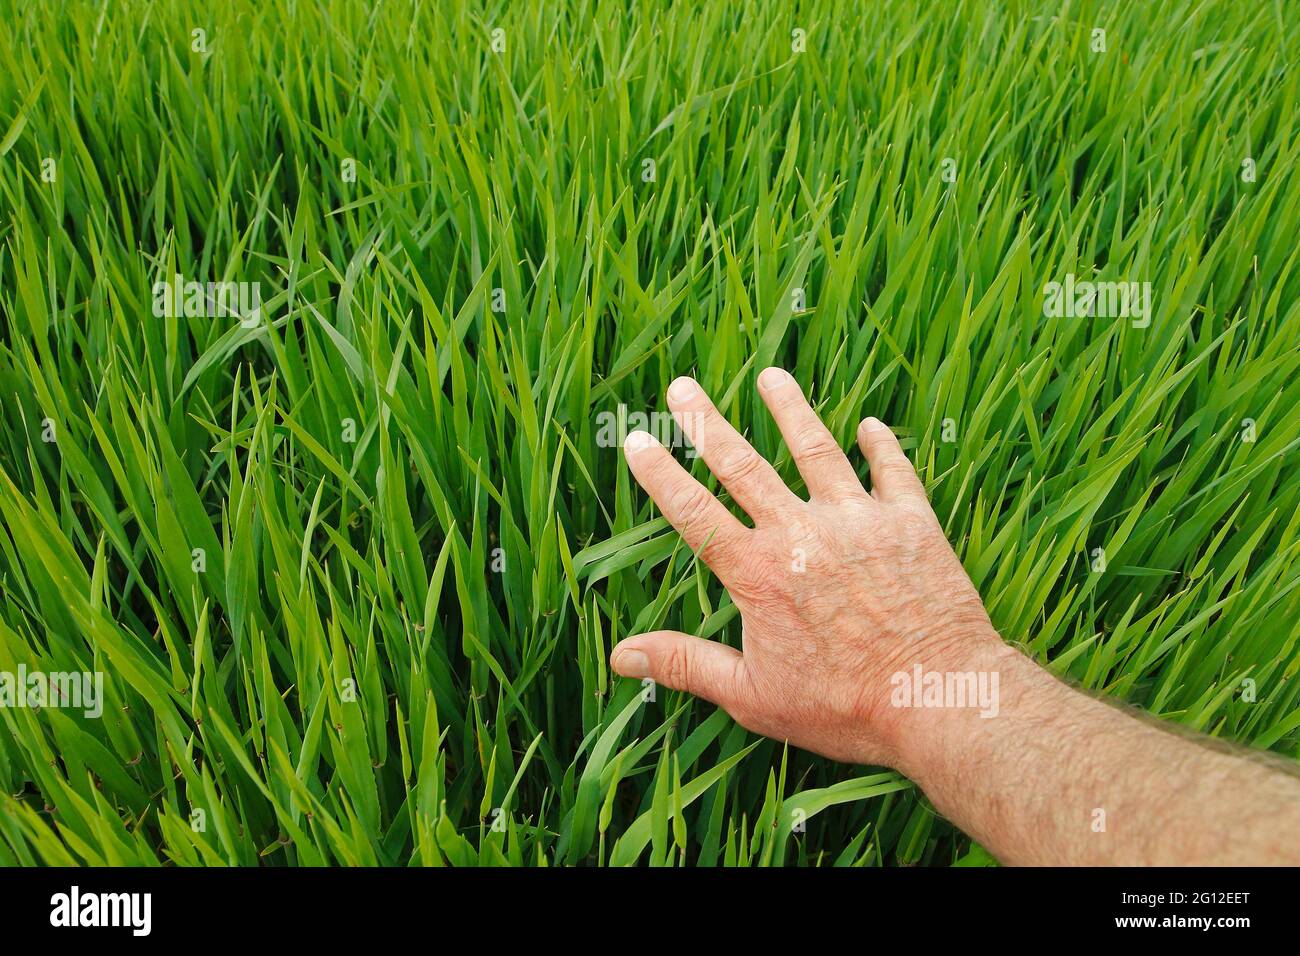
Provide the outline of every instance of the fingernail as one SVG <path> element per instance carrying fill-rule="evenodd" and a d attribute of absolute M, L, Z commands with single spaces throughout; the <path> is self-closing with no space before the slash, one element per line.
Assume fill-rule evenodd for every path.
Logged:
<path fill-rule="evenodd" d="M 758 385 L 765 390 L 770 390 L 783 385 L 790 380 L 791 376 L 783 369 L 776 367 L 770 367 L 763 370 L 758 377 Z"/>
<path fill-rule="evenodd" d="M 668 396 L 675 401 L 685 401 L 693 397 L 698 391 L 698 384 L 689 377 L 684 376 L 676 379 L 672 382 L 668 390 Z"/>
<path fill-rule="evenodd" d="M 650 676 L 650 664 L 648 656 L 642 651 L 634 649 L 626 649 L 618 652 L 612 662 L 615 669 L 620 675 L 630 678 L 642 678 Z"/>
<path fill-rule="evenodd" d="M 632 452 L 641 450 L 649 447 L 655 443 L 655 439 L 650 433 L 640 430 L 636 430 L 629 433 L 624 440 L 624 446 L 625 452 Z"/>
<path fill-rule="evenodd" d="M 886 427 L 884 423 L 875 417 L 867 417 L 863 423 L 863 431 L 867 433 L 885 429 Z"/>

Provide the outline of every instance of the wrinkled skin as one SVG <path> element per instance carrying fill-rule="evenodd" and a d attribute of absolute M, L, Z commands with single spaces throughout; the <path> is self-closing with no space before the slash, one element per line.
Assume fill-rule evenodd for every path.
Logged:
<path fill-rule="evenodd" d="M 924 669 L 961 669 L 971 660 L 1003 649 L 978 595 L 944 535 L 915 472 L 892 432 L 872 417 L 859 425 L 858 442 L 869 463 L 872 493 L 858 481 L 854 468 L 788 373 L 773 367 L 760 374 L 758 386 L 808 487 L 809 502 L 787 489 L 772 467 L 734 430 L 693 380 L 679 377 L 668 390 L 668 405 L 695 449 L 755 525 L 747 529 L 646 432 L 633 432 L 624 444 L 628 465 L 668 519 L 729 590 L 743 620 L 743 653 L 719 643 L 664 630 L 630 637 L 615 648 L 610 661 L 618 673 L 687 691 L 716 703 L 747 729 L 841 761 L 900 766 L 907 716 L 891 704 L 891 676 L 920 663 Z"/>

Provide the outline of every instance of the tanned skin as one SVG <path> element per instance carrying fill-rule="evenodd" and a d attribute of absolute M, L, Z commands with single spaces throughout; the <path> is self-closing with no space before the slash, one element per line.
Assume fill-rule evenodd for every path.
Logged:
<path fill-rule="evenodd" d="M 755 526 L 744 525 L 645 431 L 631 433 L 623 446 L 631 471 L 675 528 L 727 588 L 743 620 L 743 651 L 676 632 L 660 631 L 628 637 L 611 652 L 614 671 L 697 695 L 720 706 L 747 729 L 840 761 L 894 767 L 916 782 L 940 811 L 1007 865 L 1300 865 L 1300 778 L 1286 761 L 1178 732 L 1072 689 L 1002 640 L 941 528 L 920 481 L 893 433 L 874 417 L 861 422 L 857 438 L 869 466 L 871 492 L 787 371 L 769 367 L 757 383 L 808 488 L 807 502 L 786 487 L 775 471 L 721 415 L 696 381 L 680 377 L 668 388 L 668 405 L 697 452 Z M 919 664 L 923 673 L 997 675 L 997 708 L 900 706 L 896 688 Z"/>

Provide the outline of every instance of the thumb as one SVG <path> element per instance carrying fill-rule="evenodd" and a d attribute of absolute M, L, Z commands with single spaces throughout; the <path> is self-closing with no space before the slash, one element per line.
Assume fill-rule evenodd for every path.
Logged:
<path fill-rule="evenodd" d="M 730 712 L 740 702 L 745 686 L 745 661 L 740 652 L 726 645 L 672 631 L 654 631 L 630 637 L 616 646 L 611 655 L 611 665 L 616 672 L 627 678 L 651 678 L 657 683 L 672 689 L 688 692 L 717 704 Z"/>

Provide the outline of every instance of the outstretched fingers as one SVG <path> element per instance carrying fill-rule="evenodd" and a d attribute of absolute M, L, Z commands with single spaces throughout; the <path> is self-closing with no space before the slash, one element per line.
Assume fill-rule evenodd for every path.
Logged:
<path fill-rule="evenodd" d="M 625 456 L 633 474 L 688 545 L 726 584 L 730 565 L 744 545 L 744 540 L 751 532 L 677 462 L 666 448 L 647 432 L 635 431 L 629 434 L 624 443 Z"/>
<path fill-rule="evenodd" d="M 667 396 L 669 408 L 694 448 L 705 461 L 711 471 L 756 524 L 775 520 L 801 503 L 799 498 L 787 488 L 775 470 L 730 424 L 695 381 L 688 377 L 678 377 L 669 387 Z"/>

